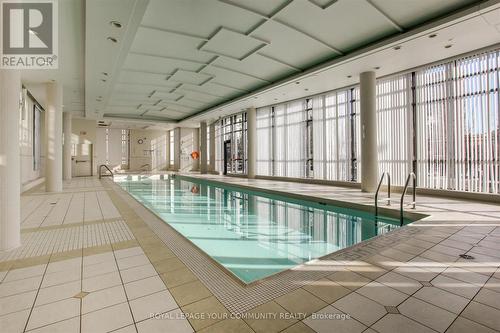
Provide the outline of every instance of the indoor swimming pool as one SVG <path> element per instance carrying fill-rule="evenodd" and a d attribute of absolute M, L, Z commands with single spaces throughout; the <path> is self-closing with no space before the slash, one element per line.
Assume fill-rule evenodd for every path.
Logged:
<path fill-rule="evenodd" d="M 250 283 L 334 252 L 399 227 L 399 219 L 380 217 L 375 221 L 374 215 L 367 212 L 328 205 L 222 185 L 209 181 L 180 176 L 156 175 L 152 176 L 136 175 L 114 176 L 114 181 L 137 200 L 213 259 L 245 283 Z"/>

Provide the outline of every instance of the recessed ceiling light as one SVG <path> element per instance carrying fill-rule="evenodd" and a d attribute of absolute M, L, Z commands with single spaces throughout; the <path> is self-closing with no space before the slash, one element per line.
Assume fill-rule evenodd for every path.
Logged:
<path fill-rule="evenodd" d="M 352 75 L 348 75 L 347 78 L 352 78 Z"/>
<path fill-rule="evenodd" d="M 309 89 L 307 88 L 303 89 L 306 91 L 309 91 Z"/>
<path fill-rule="evenodd" d="M 102 82 L 107 82 L 107 80 L 105 79 L 101 79 Z"/>
<path fill-rule="evenodd" d="M 108 40 L 114 43 L 117 43 L 118 41 L 116 38 L 112 37 L 107 37 L 107 41 Z"/>
<path fill-rule="evenodd" d="M 399 45 L 396 46 L 392 49 L 396 50 L 400 50 L 402 47 Z"/>
<path fill-rule="evenodd" d="M 122 26 L 122 24 L 120 22 L 116 21 L 111 21 L 110 23 L 113 27 L 117 28 L 121 28 Z"/>
<path fill-rule="evenodd" d="M 374 67 L 375 70 L 379 70 L 380 68 L 380 66 L 378 66 Z"/>
<path fill-rule="evenodd" d="M 276 101 L 279 99 L 275 98 L 273 99 Z"/>
<path fill-rule="evenodd" d="M 295 84 L 300 84 L 300 81 L 296 81 Z"/>
<path fill-rule="evenodd" d="M 448 48 L 447 49 L 452 47 L 454 45 L 451 44 L 447 44 L 449 45 L 445 45 L 444 48 Z"/>
<path fill-rule="evenodd" d="M 108 76 L 108 73 L 106 72 L 102 72 L 102 75 L 107 76 Z"/>
<path fill-rule="evenodd" d="M 437 34 L 433 33 L 435 34 L 432 34 L 427 37 L 432 38 L 438 37 L 437 36 Z"/>

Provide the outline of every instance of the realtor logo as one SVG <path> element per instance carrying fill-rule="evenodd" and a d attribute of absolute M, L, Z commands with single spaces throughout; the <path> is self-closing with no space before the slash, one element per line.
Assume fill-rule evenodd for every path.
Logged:
<path fill-rule="evenodd" d="M 57 19 L 57 0 L 41 0 L 35 1 L 31 0 L 0 0 L 0 17 L 2 18 L 1 31 L 1 68 L 22 69 L 53 69 L 57 68 L 58 62 L 57 52 L 58 48 Z"/>

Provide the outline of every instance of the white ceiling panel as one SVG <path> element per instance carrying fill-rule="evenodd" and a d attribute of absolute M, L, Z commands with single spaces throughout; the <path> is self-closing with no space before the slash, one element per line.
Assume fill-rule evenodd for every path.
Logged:
<path fill-rule="evenodd" d="M 164 89 L 172 88 L 176 86 L 176 83 L 169 82 L 167 81 L 168 75 L 162 74 L 142 72 L 123 70 L 119 76 L 118 82 L 123 83 L 131 83 L 140 84 L 155 85 L 165 87 Z"/>
<path fill-rule="evenodd" d="M 235 72 L 225 69 L 217 67 L 209 66 L 203 70 L 203 72 L 214 76 L 214 79 L 209 83 L 222 84 L 229 87 L 247 91 L 253 89 L 266 83 L 266 81 L 262 80 L 258 80 L 254 77 Z"/>
<path fill-rule="evenodd" d="M 384 12 L 400 25 L 407 28 L 444 14 L 449 13 L 458 8 L 479 2 L 474 0 L 392 0 L 371 0 L 378 8 Z"/>
<path fill-rule="evenodd" d="M 203 73 L 199 73 L 192 71 L 188 71 L 180 69 L 179 69 L 167 80 L 170 82 L 191 84 L 194 85 L 201 85 L 205 83 L 214 78 L 214 76 Z"/>
<path fill-rule="evenodd" d="M 176 34 L 171 32 L 159 30 L 141 26 L 138 30 L 130 51 L 140 53 L 151 54 L 204 63 L 208 62 L 214 55 L 198 51 L 198 48 L 204 40 L 197 38 L 189 38 L 188 36 Z"/>
<path fill-rule="evenodd" d="M 293 66 L 301 68 L 305 68 L 309 66 L 325 59 L 330 58 L 335 54 L 333 50 L 327 46 L 289 27 L 273 21 L 268 21 L 254 31 L 251 35 L 264 39 L 269 39 L 271 43 L 259 51 L 259 53 Z"/>
<path fill-rule="evenodd" d="M 155 90 L 153 94 L 152 93 L 151 98 L 158 99 L 171 100 L 173 101 L 177 100 L 183 96 L 183 94 L 176 92 L 171 92 Z"/>
<path fill-rule="evenodd" d="M 188 61 L 177 59 L 172 59 L 159 56 L 155 56 L 131 53 L 129 53 L 124 64 L 124 68 L 147 72 L 158 73 L 172 73 L 180 68 L 186 70 L 195 71 L 203 67 L 202 65 Z"/>
<path fill-rule="evenodd" d="M 222 27 L 204 44 L 201 46 L 200 50 L 211 53 L 215 55 L 220 55 L 238 60 L 242 60 L 267 44 L 269 44 L 247 35 L 227 29 Z"/>
<path fill-rule="evenodd" d="M 249 9 L 257 12 L 263 15 L 268 16 L 272 14 L 289 0 L 250 0 L 252 1 L 246 0 L 224 0 L 229 3 L 233 3 L 244 8 L 248 8 Z M 326 1 L 332 1 L 328 0 Z"/>
<path fill-rule="evenodd" d="M 316 36 L 320 40 L 337 49 L 345 52 L 371 41 L 379 39 L 390 34 L 398 31 L 381 13 L 366 1 L 362 0 L 339 0 L 324 10 L 308 1 L 295 1 L 278 13 L 276 18 L 281 21 L 302 31 L 312 36 Z M 403 3 L 409 0 L 402 0 Z"/>

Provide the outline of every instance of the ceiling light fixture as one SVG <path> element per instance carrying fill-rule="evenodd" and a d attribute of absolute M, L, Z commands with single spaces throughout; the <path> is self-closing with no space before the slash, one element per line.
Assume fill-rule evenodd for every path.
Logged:
<path fill-rule="evenodd" d="M 113 27 L 117 28 L 121 28 L 122 26 L 122 24 L 118 21 L 110 21 L 110 23 Z"/>
<path fill-rule="evenodd" d="M 295 84 L 300 84 L 300 81 L 296 81 Z"/>
<path fill-rule="evenodd" d="M 380 68 L 380 66 L 378 66 L 374 67 L 375 70 L 379 70 Z"/>
<path fill-rule="evenodd" d="M 437 34 L 433 33 L 435 34 L 432 34 L 427 37 L 432 38 L 438 37 L 437 36 Z"/>
<path fill-rule="evenodd" d="M 108 40 L 114 43 L 117 43 L 118 41 L 116 38 L 112 37 L 107 37 L 107 41 Z"/>
<path fill-rule="evenodd" d="M 105 76 L 108 76 L 108 73 L 107 72 L 103 72 L 101 73 Z"/>
<path fill-rule="evenodd" d="M 348 75 L 347 78 L 352 78 L 352 75 Z"/>
<path fill-rule="evenodd" d="M 108 80 L 104 79 L 101 79 L 102 82 L 106 82 Z"/>
<path fill-rule="evenodd" d="M 400 50 L 402 47 L 399 45 L 396 46 L 392 49 L 396 50 Z"/>
<path fill-rule="evenodd" d="M 447 44 L 449 45 L 446 45 L 443 47 L 447 49 L 452 47 L 454 45 L 451 44 Z"/>

